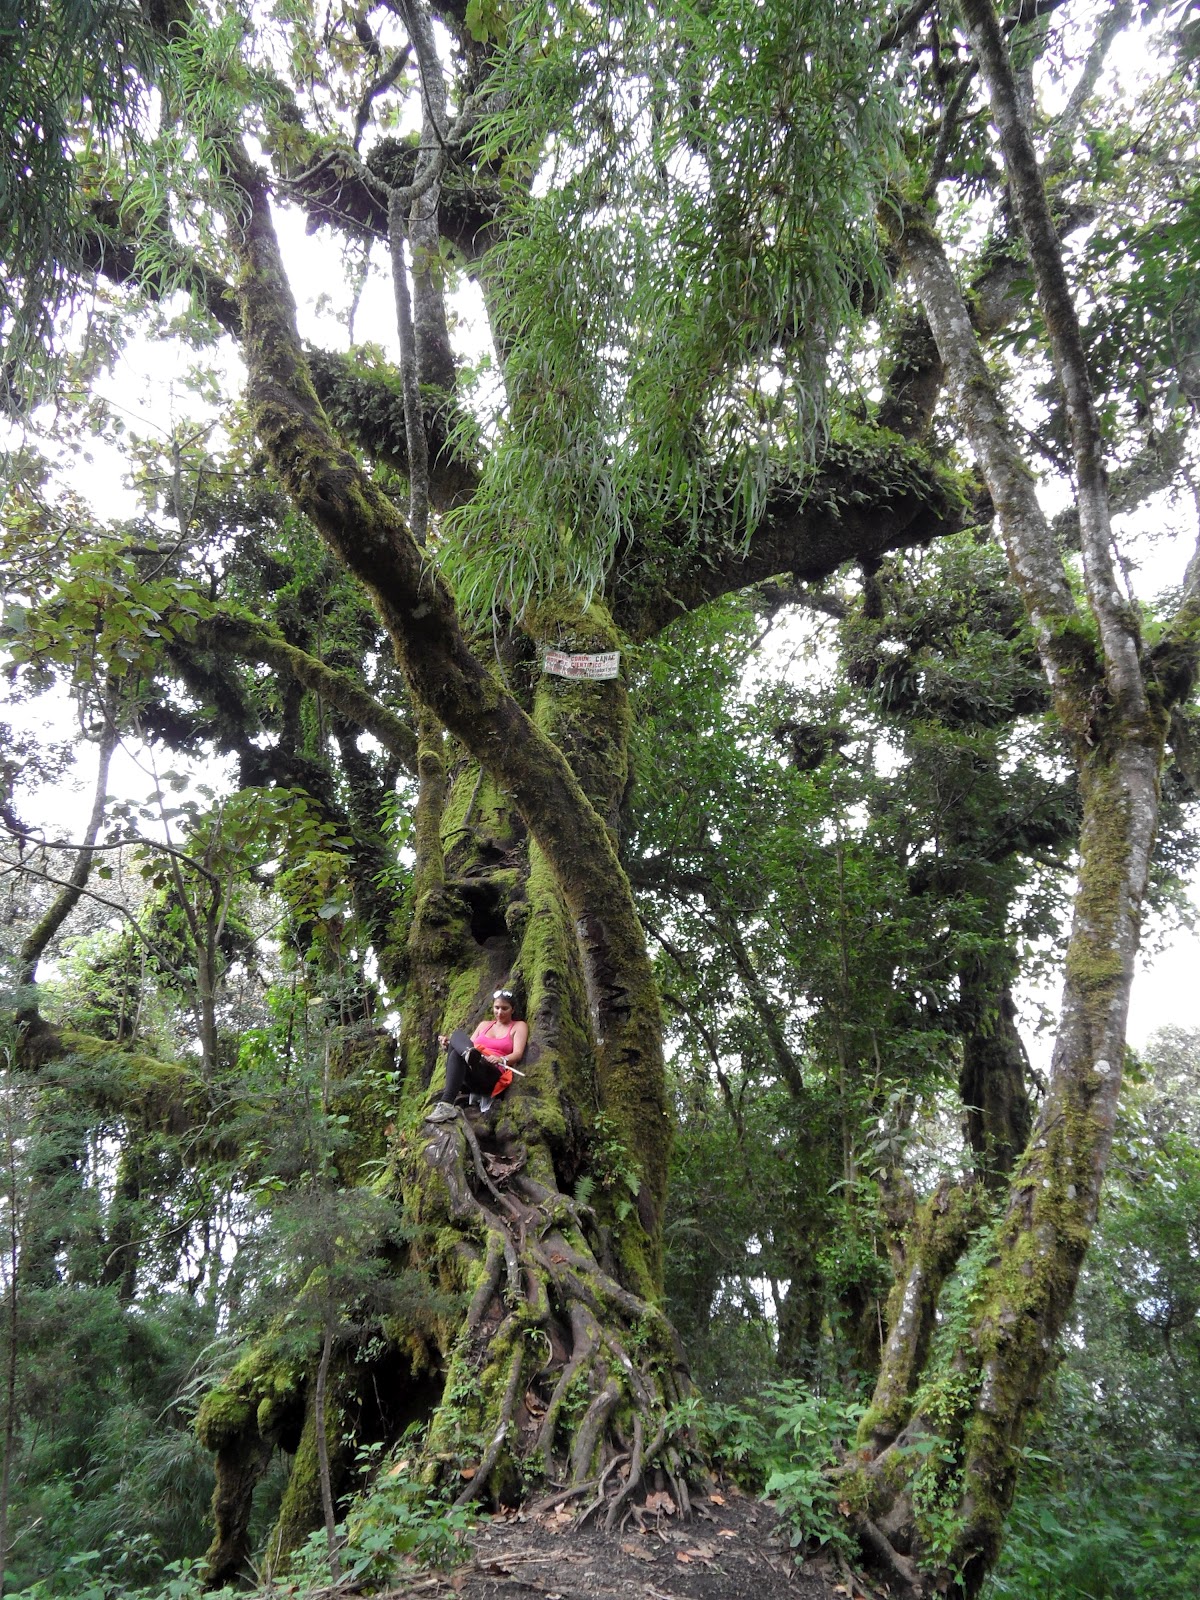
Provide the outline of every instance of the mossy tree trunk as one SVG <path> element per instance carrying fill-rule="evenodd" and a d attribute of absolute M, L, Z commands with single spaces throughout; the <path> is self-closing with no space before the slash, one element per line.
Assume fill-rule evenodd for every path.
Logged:
<path fill-rule="evenodd" d="M 515 1500 L 538 1488 L 622 1504 L 653 1460 L 667 1464 L 686 1497 L 684 1442 L 670 1434 L 669 1411 L 689 1388 L 683 1354 L 658 1304 L 662 1267 L 657 1195 L 639 1162 L 654 1137 L 661 1171 L 670 1141 L 658 1058 L 625 1054 L 613 1093 L 596 1024 L 611 976 L 598 962 L 605 945 L 569 905 L 541 847 L 493 777 L 458 746 L 425 735 L 421 741 L 415 865 L 404 949 L 390 963 L 408 974 L 403 994 L 402 1085 L 380 1190 L 398 1200 L 415 1231 L 404 1266 L 437 1286 L 443 1310 L 388 1321 L 368 1360 L 354 1337 L 344 1337 L 331 1356 L 326 1402 L 328 1453 L 335 1494 L 351 1485 L 353 1454 L 345 1440 L 392 1442 L 413 1419 L 429 1423 L 425 1447 L 429 1470 L 455 1497 Z M 289 1486 L 268 1551 L 275 1562 L 321 1520 L 314 1359 L 306 1368 L 274 1362 L 264 1347 L 246 1358 L 201 1409 L 200 1434 L 217 1453 L 216 1538 L 209 1556 L 213 1581 L 230 1577 L 244 1562 L 252 1489 L 274 1443 L 297 1452 Z M 444 1072 L 436 1035 L 486 1014 L 498 984 L 514 987 L 531 1030 L 522 1076 L 488 1114 L 428 1125 L 423 1116 Z M 626 778 L 625 684 L 541 679 L 528 696 L 532 723 L 571 753 L 598 811 L 614 826 Z M 595 610 L 537 620 L 547 642 L 576 646 L 611 639 L 611 623 Z M 640 1151 L 621 1136 L 623 1093 L 640 1100 Z"/>
<path fill-rule="evenodd" d="M 1076 899 L 1066 955 L 1064 992 L 1049 1084 L 1029 1139 L 1006 1186 L 989 1203 L 976 1190 L 945 1188 L 925 1204 L 912 1238 L 907 1269 L 890 1307 L 890 1334 L 874 1400 L 842 1478 L 863 1542 L 903 1591 L 976 1595 L 996 1559 L 1015 1484 L 1022 1438 L 1067 1316 L 1095 1218 L 1114 1129 L 1141 912 L 1155 835 L 1168 709 L 1158 670 L 1165 647 L 1185 658 L 1184 691 L 1193 682 L 1197 563 L 1193 559 L 1181 608 L 1157 654 L 1143 650 L 1136 615 L 1115 582 L 1099 430 L 1061 257 L 1003 40 L 988 0 L 968 0 L 964 8 L 996 124 L 1064 395 L 1076 469 L 1087 612 L 1077 610 L 1066 572 L 976 341 L 961 292 L 924 209 L 905 207 L 887 220 L 929 320 L 954 401 L 991 492 L 1015 581 L 1026 604 L 1059 719 L 1076 757 L 1082 818 Z"/>
<path fill-rule="evenodd" d="M 787 569 L 808 579 L 959 525 L 964 511 L 958 492 L 922 453 L 885 436 L 861 452 L 834 452 L 813 484 L 783 486 L 771 498 L 747 548 L 723 525 L 681 541 L 678 564 L 658 537 L 655 565 L 635 548 L 592 604 L 566 593 L 527 611 L 503 670 L 463 632 L 449 588 L 420 535 L 438 484 L 411 496 L 408 521 L 332 429 L 296 332 L 294 307 L 271 222 L 268 183 L 235 137 L 210 129 L 222 149 L 230 244 L 238 259 L 236 330 L 246 359 L 248 411 L 277 481 L 374 603 L 418 711 L 415 752 L 380 708 L 363 707 L 316 662 L 245 626 L 243 648 L 305 682 L 325 684 L 342 713 L 371 730 L 419 775 L 412 883 L 403 918 L 375 910 L 379 965 L 403 1016 L 400 1104 L 379 1187 L 401 1202 L 414 1234 L 402 1263 L 460 1309 L 422 1307 L 388 1322 L 368 1359 L 349 1335 L 329 1355 L 327 1386 L 329 1473 L 340 1496 L 350 1484 L 354 1442 L 392 1441 L 412 1419 L 427 1422 L 426 1467 L 461 1496 L 515 1497 L 541 1482 L 552 1493 L 596 1499 L 615 1519 L 653 1461 L 670 1473 L 686 1503 L 686 1440 L 672 1436 L 671 1410 L 688 1385 L 678 1344 L 660 1309 L 663 1204 L 670 1142 L 659 1004 L 641 927 L 618 853 L 618 817 L 628 778 L 626 682 L 570 683 L 537 675 L 536 652 L 617 650 L 712 597 Z M 268 1342 L 250 1352 L 201 1408 L 199 1431 L 218 1457 L 212 1578 L 226 1578 L 244 1561 L 253 1481 L 272 1443 L 297 1452 L 270 1554 L 272 1560 L 320 1522 L 320 1476 L 313 1401 L 317 1348 L 300 1367 L 273 1359 Z M 486 1117 L 426 1126 L 422 1115 L 442 1070 L 435 1036 L 479 1017 L 501 978 L 518 989 L 532 1033 L 521 1079 Z M 422 454 L 435 474 L 430 416 L 454 373 L 421 364 L 443 321 L 430 312 L 428 190 L 390 188 L 387 211 L 399 306 L 406 226 L 416 298 L 399 316 L 406 357 L 405 460 L 414 481 Z"/>

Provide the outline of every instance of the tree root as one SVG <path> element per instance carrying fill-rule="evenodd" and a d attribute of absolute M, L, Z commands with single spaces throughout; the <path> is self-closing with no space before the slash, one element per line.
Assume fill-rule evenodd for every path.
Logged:
<path fill-rule="evenodd" d="M 512 1421 L 521 1374 L 523 1352 L 519 1343 L 514 1350 L 508 1379 L 503 1398 L 500 1423 L 474 1477 L 453 1503 L 456 1509 L 465 1505 L 478 1496 L 487 1485 L 507 1438 Z"/>
<path fill-rule="evenodd" d="M 594 1487 L 598 1490 L 595 1499 L 579 1513 L 574 1525 L 576 1529 L 583 1527 L 591 1516 L 605 1503 L 605 1494 L 608 1480 L 619 1467 L 631 1458 L 627 1451 L 612 1458 L 598 1480 L 594 1480 L 584 1488 L 586 1489 Z"/>
<path fill-rule="evenodd" d="M 682 1455 L 671 1436 L 670 1413 L 690 1387 L 678 1340 L 660 1310 L 618 1282 L 590 1251 L 586 1228 L 591 1211 L 488 1153 L 465 1115 L 443 1124 L 425 1146 L 426 1161 L 443 1177 L 454 1222 L 480 1237 L 469 1308 L 450 1355 L 445 1387 L 457 1400 L 437 1414 L 431 1457 L 443 1465 L 462 1457 L 463 1442 L 481 1435 L 488 1440 L 471 1478 L 454 1499 L 459 1507 L 489 1492 L 498 1497 L 531 1470 L 543 1474 L 552 1492 L 537 1502 L 539 1510 L 589 1495 L 578 1524 L 607 1508 L 605 1524 L 610 1530 L 628 1511 L 652 1464 L 666 1473 L 683 1516 L 690 1512 L 684 1438 Z M 542 1413 L 542 1398 L 552 1376 L 553 1385 Z"/>
<path fill-rule="evenodd" d="M 538 1500 L 529 1508 L 532 1515 L 541 1515 L 572 1499 L 581 1497 L 599 1485 L 601 1479 L 592 1479 L 588 1481 L 568 1486 Z M 581 1513 L 576 1522 L 576 1526 L 582 1525 L 587 1513 Z"/>
<path fill-rule="evenodd" d="M 497 1229 L 489 1231 L 484 1275 L 473 1297 L 468 1311 L 466 1325 L 467 1332 L 472 1335 L 478 1327 L 499 1286 L 501 1263 L 505 1260 L 504 1237 Z"/>
<path fill-rule="evenodd" d="M 609 1420 L 621 1396 L 621 1390 L 611 1376 L 592 1401 L 575 1435 L 570 1454 L 571 1477 L 577 1481 L 585 1475 Z"/>
<path fill-rule="evenodd" d="M 914 1600 L 922 1600 L 925 1590 L 921 1575 L 914 1563 L 898 1552 L 880 1528 L 868 1516 L 860 1515 L 855 1518 L 855 1530 L 862 1548 L 881 1568 L 885 1574 L 900 1585 L 902 1594 Z"/>
<path fill-rule="evenodd" d="M 642 1441 L 641 1419 L 639 1415 L 635 1419 L 635 1442 L 629 1470 L 624 1483 L 610 1507 L 605 1520 L 605 1531 L 612 1531 L 622 1511 L 642 1483 L 645 1464 L 653 1460 L 664 1443 L 666 1435 L 666 1424 L 660 1424 L 648 1451 L 643 1454 Z"/>

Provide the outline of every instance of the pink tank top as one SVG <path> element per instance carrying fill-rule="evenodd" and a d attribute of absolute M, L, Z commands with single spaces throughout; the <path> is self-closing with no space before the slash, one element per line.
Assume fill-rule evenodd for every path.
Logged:
<path fill-rule="evenodd" d="M 496 1056 L 507 1056 L 513 1052 L 513 1028 L 510 1024 L 509 1029 L 497 1031 L 494 1022 L 485 1022 L 476 1029 L 472 1036 L 473 1042 L 488 1054 Z"/>

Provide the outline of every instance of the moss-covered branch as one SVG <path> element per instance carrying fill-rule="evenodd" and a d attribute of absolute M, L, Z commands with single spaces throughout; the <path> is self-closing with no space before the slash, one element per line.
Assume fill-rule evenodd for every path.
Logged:
<path fill-rule="evenodd" d="M 247 659 L 268 664 L 323 698 L 345 718 L 373 736 L 412 775 L 417 771 L 417 736 L 406 721 L 376 700 L 349 674 L 332 667 L 298 647 L 290 644 L 273 630 L 236 617 L 226 616 L 214 620 L 210 627 L 219 645 Z"/>
<path fill-rule="evenodd" d="M 872 563 L 891 550 L 925 543 L 958 530 L 971 519 L 962 483 L 932 460 L 926 451 L 889 432 L 864 430 L 854 438 L 830 442 L 807 479 L 782 483 L 768 496 L 761 519 L 753 529 L 739 530 L 723 522 L 695 541 L 667 528 L 651 547 L 640 545 L 620 556 L 610 585 L 609 604 L 621 629 L 636 639 L 648 639 L 676 618 L 721 596 L 787 572 L 800 582 L 817 582 L 852 561 Z"/>

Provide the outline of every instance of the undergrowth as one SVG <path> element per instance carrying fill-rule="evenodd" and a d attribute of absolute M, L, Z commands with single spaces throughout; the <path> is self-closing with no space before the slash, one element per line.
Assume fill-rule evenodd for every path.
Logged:
<path fill-rule="evenodd" d="M 1152 1600 L 1180 1600 L 1183 1595 L 1200 1593 L 1200 1500 L 1196 1492 L 1200 1454 L 1183 1452 L 1169 1461 L 1160 1451 L 1122 1461 L 1095 1462 L 1093 1476 L 1064 1471 L 1061 1462 L 1044 1455 L 1030 1460 L 1011 1513 L 1000 1561 L 983 1592 L 983 1600 Z"/>
<path fill-rule="evenodd" d="M 407 1459 L 386 1465 L 363 1492 L 356 1497 L 336 1530 L 339 1577 L 333 1583 L 326 1531 L 317 1529 L 279 1571 L 255 1573 L 260 1588 L 290 1600 L 327 1595 L 335 1588 L 358 1594 L 389 1586 L 415 1565 L 438 1568 L 450 1567 L 463 1558 L 466 1540 L 477 1518 L 473 1508 L 454 1508 L 411 1475 Z M 131 1555 L 128 1542 L 118 1533 L 105 1550 L 92 1550 L 70 1557 L 59 1572 L 9 1596 L 13 1600 L 141 1600 L 245 1600 L 246 1588 L 205 1588 L 207 1565 L 203 1560 L 179 1560 L 166 1565 L 160 1580 L 148 1586 L 131 1586 L 128 1575 Z M 362 1463 L 368 1469 L 375 1464 L 369 1458 Z"/>
<path fill-rule="evenodd" d="M 847 1552 L 852 1546 L 849 1524 L 827 1471 L 852 1441 L 864 1406 L 841 1393 L 817 1394 L 801 1381 L 788 1381 L 766 1386 L 759 1395 L 740 1405 L 696 1400 L 688 1403 L 689 1416 L 714 1466 L 747 1490 L 771 1498 L 789 1527 L 791 1547 L 830 1545 Z"/>

